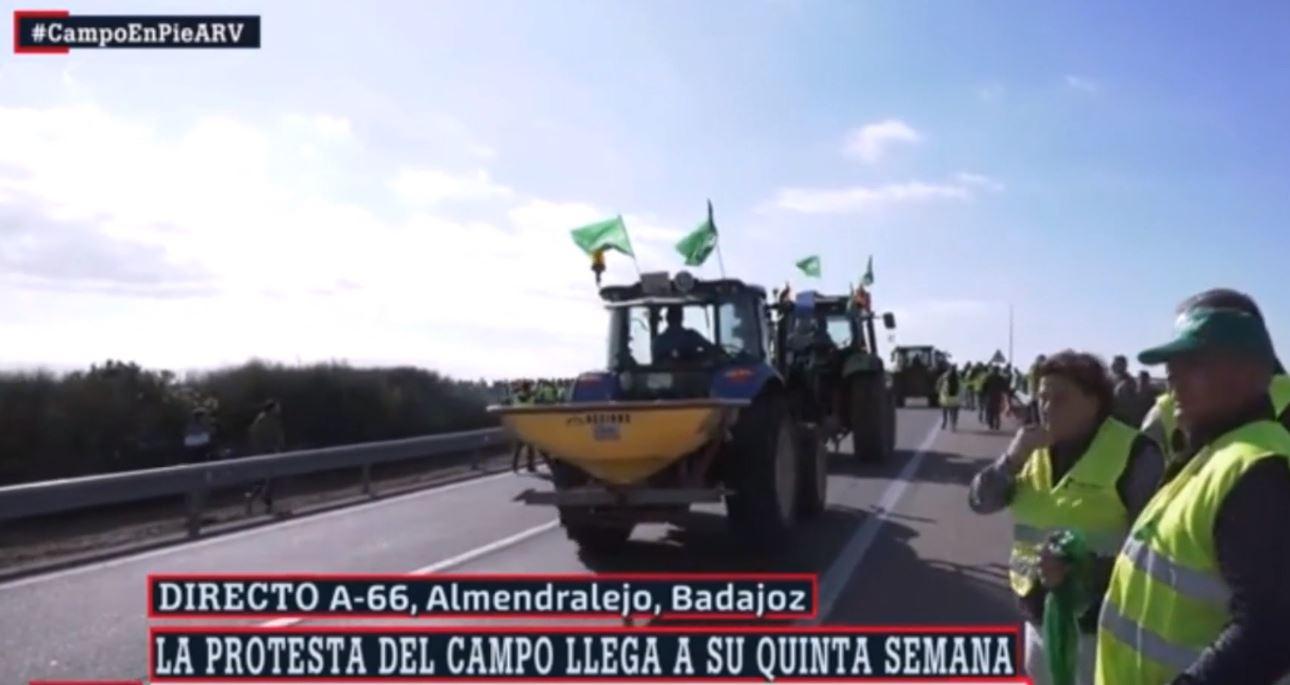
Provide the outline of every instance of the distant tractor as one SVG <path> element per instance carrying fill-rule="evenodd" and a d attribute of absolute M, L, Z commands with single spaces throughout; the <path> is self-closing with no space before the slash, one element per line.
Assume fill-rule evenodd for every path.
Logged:
<path fill-rule="evenodd" d="M 774 305 L 778 316 L 774 341 L 776 365 L 787 382 L 792 407 L 800 412 L 799 419 L 805 423 L 820 425 L 825 439 L 837 442 L 849 434 L 854 457 L 881 462 L 894 452 L 896 426 L 894 398 L 878 346 L 873 312 L 853 306 L 851 298 L 844 296 L 826 296 L 813 292 L 802 292 L 792 301 Z M 887 330 L 895 327 L 894 316 L 889 312 L 882 317 Z"/>
<path fill-rule="evenodd" d="M 762 548 L 790 545 L 795 525 L 823 511 L 827 488 L 825 454 L 818 429 L 804 420 L 767 350 L 771 329 L 765 289 L 733 279 L 700 281 L 683 271 L 670 279 L 666 273 L 645 274 L 636 285 L 603 287 L 600 293 L 611 315 L 607 369 L 580 375 L 572 389 L 570 402 L 552 405 L 490 407 L 519 438 L 550 456 L 554 491 L 527 490 L 519 498 L 526 503 L 556 505 L 565 533 L 587 553 L 607 553 L 620 549 L 638 523 L 655 521 L 684 522 L 692 504 L 725 502 L 730 531 L 747 544 Z"/>
<path fill-rule="evenodd" d="M 940 401 L 936 386 L 938 378 L 948 367 L 948 358 L 944 353 L 931 346 L 900 346 L 893 350 L 894 372 L 894 393 L 897 406 L 904 406 L 909 398 L 925 398 L 930 407 L 939 407 Z"/>

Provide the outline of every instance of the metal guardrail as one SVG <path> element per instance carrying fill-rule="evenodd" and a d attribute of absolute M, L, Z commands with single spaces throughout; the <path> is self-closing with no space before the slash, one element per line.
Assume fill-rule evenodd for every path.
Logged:
<path fill-rule="evenodd" d="M 478 430 L 264 455 L 0 487 L 0 521 L 10 520 L 181 494 L 187 498 L 188 532 L 192 538 L 199 534 L 201 515 L 208 491 L 268 479 L 349 468 L 360 468 L 364 494 L 375 496 L 371 483 L 371 469 L 373 465 L 419 458 L 467 453 L 479 454 L 506 445 L 510 438 L 501 427 Z"/>

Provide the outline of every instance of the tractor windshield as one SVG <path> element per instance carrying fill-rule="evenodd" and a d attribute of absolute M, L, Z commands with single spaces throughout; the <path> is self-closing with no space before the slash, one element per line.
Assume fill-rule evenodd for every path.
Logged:
<path fill-rule="evenodd" d="M 850 347 L 852 343 L 853 333 L 852 322 L 850 317 L 846 315 L 832 315 L 827 317 L 826 322 L 826 327 L 829 337 L 836 346 L 840 348 Z"/>
<path fill-rule="evenodd" d="M 761 349 L 761 332 L 755 303 L 747 298 L 732 298 L 713 302 L 691 301 L 654 301 L 611 308 L 610 368 L 662 367 L 677 363 L 683 364 L 728 359 L 757 358 Z"/>
<path fill-rule="evenodd" d="M 932 348 L 905 348 L 898 351 L 897 362 L 901 367 L 921 366 L 929 368 L 933 367 Z"/>

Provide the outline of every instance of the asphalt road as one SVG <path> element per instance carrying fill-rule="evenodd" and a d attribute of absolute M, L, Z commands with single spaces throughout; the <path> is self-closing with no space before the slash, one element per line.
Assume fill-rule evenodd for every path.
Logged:
<path fill-rule="evenodd" d="M 939 411 L 911 407 L 898 413 L 898 453 L 886 464 L 858 464 L 839 454 L 831 457 L 828 511 L 802 531 L 798 545 L 771 561 L 749 558 L 725 541 L 721 506 L 705 509 L 686 530 L 657 524 L 638 528 L 627 551 L 610 562 L 584 559 L 556 524 L 553 510 L 513 502 L 518 492 L 544 482 L 510 474 L 495 475 L 135 555 L 0 584 L 0 683 L 24 683 L 31 679 L 143 677 L 146 673 L 145 575 L 151 572 L 401 572 L 800 571 L 820 573 L 824 622 L 877 624 L 1008 623 L 1017 619 L 1005 579 L 1010 530 L 1007 515 L 977 516 L 967 508 L 967 484 L 975 471 L 1005 447 L 1006 435 L 987 432 L 965 412 L 958 432 L 939 431 Z"/>

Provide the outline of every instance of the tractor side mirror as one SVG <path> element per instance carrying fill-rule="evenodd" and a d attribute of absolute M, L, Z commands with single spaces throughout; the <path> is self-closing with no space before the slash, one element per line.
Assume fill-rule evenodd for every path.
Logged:
<path fill-rule="evenodd" d="M 896 328 L 896 323 L 894 315 L 892 312 L 887 312 L 883 314 L 882 320 L 883 318 L 884 327 L 889 330 Z"/>

